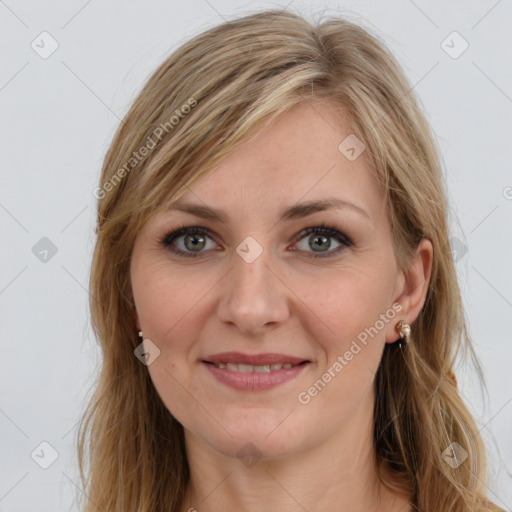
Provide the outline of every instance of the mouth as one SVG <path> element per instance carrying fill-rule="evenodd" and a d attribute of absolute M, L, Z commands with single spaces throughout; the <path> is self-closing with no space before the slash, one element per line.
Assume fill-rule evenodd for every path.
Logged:
<path fill-rule="evenodd" d="M 277 363 L 262 365 L 239 364 L 226 362 L 224 363 L 222 362 L 216 363 L 208 361 L 203 361 L 204 363 L 209 364 L 221 369 L 225 369 L 233 371 L 243 373 L 249 373 L 253 372 L 258 373 L 267 373 L 284 369 L 288 369 L 307 364 L 310 362 L 305 360 L 299 363 L 291 364 L 293 363 Z"/>
<path fill-rule="evenodd" d="M 200 361 L 215 379 L 223 384 L 240 391 L 263 391 L 271 389 L 294 379 L 303 373 L 312 361 L 283 354 L 275 354 L 269 353 L 253 355 L 236 352 L 226 352 L 211 356 Z"/>

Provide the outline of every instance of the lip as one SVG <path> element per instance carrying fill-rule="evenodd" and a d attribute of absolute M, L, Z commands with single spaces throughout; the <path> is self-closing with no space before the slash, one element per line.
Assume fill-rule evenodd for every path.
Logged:
<path fill-rule="evenodd" d="M 202 365 L 220 382 L 232 388 L 242 391 L 262 391 L 271 389 L 295 378 L 305 370 L 310 365 L 309 361 L 291 368 L 284 368 L 263 373 L 255 372 L 251 372 L 245 373 L 224 368 L 217 368 L 214 364 L 202 361 Z"/>
<path fill-rule="evenodd" d="M 247 354 L 239 352 L 224 352 L 209 356 L 203 359 L 203 362 L 218 363 L 246 364 L 256 366 L 275 364 L 291 364 L 295 365 L 309 360 L 288 355 L 275 353 Z"/>
<path fill-rule="evenodd" d="M 212 355 L 201 361 L 202 365 L 220 382 L 234 389 L 242 391 L 261 391 L 268 390 L 285 383 L 297 377 L 310 365 L 311 361 L 283 354 L 269 353 L 251 355 L 238 352 L 226 352 Z M 225 367 L 221 369 L 212 363 L 224 363 L 243 364 L 257 366 L 276 364 L 290 364 L 297 365 L 290 368 L 282 368 L 278 370 L 272 370 L 268 372 L 242 372 Z"/>

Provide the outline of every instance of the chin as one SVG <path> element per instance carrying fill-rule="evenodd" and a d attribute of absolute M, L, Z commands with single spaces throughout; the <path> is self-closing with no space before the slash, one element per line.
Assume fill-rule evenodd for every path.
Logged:
<path fill-rule="evenodd" d="M 259 460 L 276 460 L 284 458 L 292 454 L 299 449 L 302 443 L 298 436 L 300 429 L 294 428 L 291 422 L 285 429 L 284 424 L 275 427 L 279 422 L 270 421 L 266 422 L 243 422 L 239 420 L 235 423 L 224 422 L 223 425 L 226 430 L 218 426 L 215 432 L 209 431 L 196 431 L 196 435 L 200 436 L 204 441 L 217 451 L 228 457 L 237 458 L 249 467 Z M 260 412 L 258 419 L 262 420 Z"/>
<path fill-rule="evenodd" d="M 251 433 L 246 436 L 234 439 L 212 440 L 215 444 L 213 446 L 215 449 L 226 456 L 238 459 L 249 468 L 260 460 L 277 460 L 282 459 L 290 455 L 294 450 L 294 445 L 293 440 L 289 439 L 285 442 L 280 439 L 269 439 L 266 433 L 258 436 Z"/>

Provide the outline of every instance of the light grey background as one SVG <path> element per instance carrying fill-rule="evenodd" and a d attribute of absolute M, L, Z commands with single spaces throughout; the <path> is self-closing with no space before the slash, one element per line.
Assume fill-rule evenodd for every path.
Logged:
<path fill-rule="evenodd" d="M 285 7 L 288 2 L 221 0 L 191 0 L 185 3 L 157 1 L 37 1 L 0 0 L 0 123 L 1 157 L 0 220 L 2 238 L 0 289 L 2 355 L 0 362 L 0 511 L 77 510 L 72 496 L 80 491 L 75 452 L 76 428 L 100 357 L 89 327 L 87 286 L 93 243 L 95 200 L 93 196 L 105 152 L 123 115 L 151 72 L 177 46 L 199 32 L 226 19 L 266 7 Z M 511 234 L 512 218 L 511 127 L 512 115 L 512 1 L 357 1 L 294 1 L 290 5 L 308 16 L 325 8 L 327 13 L 342 14 L 376 31 L 395 53 L 415 87 L 442 149 L 454 219 L 452 235 L 468 248 L 458 265 L 470 329 L 487 378 L 490 402 L 476 390 L 474 375 L 457 372 L 466 401 L 476 416 L 487 443 L 496 482 L 489 495 L 505 509 L 512 510 L 512 391 L 509 384 L 512 358 L 511 316 L 512 312 Z M 45 236 L 58 250 L 45 256 L 37 244 Z M 39 53 L 51 49 L 49 36 L 39 36 L 45 30 L 58 44 L 57 50 L 45 59 Z M 47 470 L 35 463 L 51 462 L 51 448 L 39 444 L 47 441 L 59 456 Z M 470 47 L 454 59 L 464 42 L 451 33 L 456 30 Z"/>

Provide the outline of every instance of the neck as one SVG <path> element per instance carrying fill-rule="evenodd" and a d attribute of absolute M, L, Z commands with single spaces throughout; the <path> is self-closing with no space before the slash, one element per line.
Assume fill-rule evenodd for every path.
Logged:
<path fill-rule="evenodd" d="M 356 417 L 350 418 L 341 431 L 322 442 L 280 458 L 262 458 L 249 467 L 236 458 L 221 453 L 186 429 L 185 441 L 190 471 L 190 478 L 181 512 L 224 512 L 230 510 L 281 512 L 304 510 L 332 510 L 356 512 L 389 512 L 397 510 L 404 512 L 410 510 L 406 499 L 394 495 L 380 484 L 374 462 L 373 437 L 373 397 L 368 396 L 358 409 Z"/>

